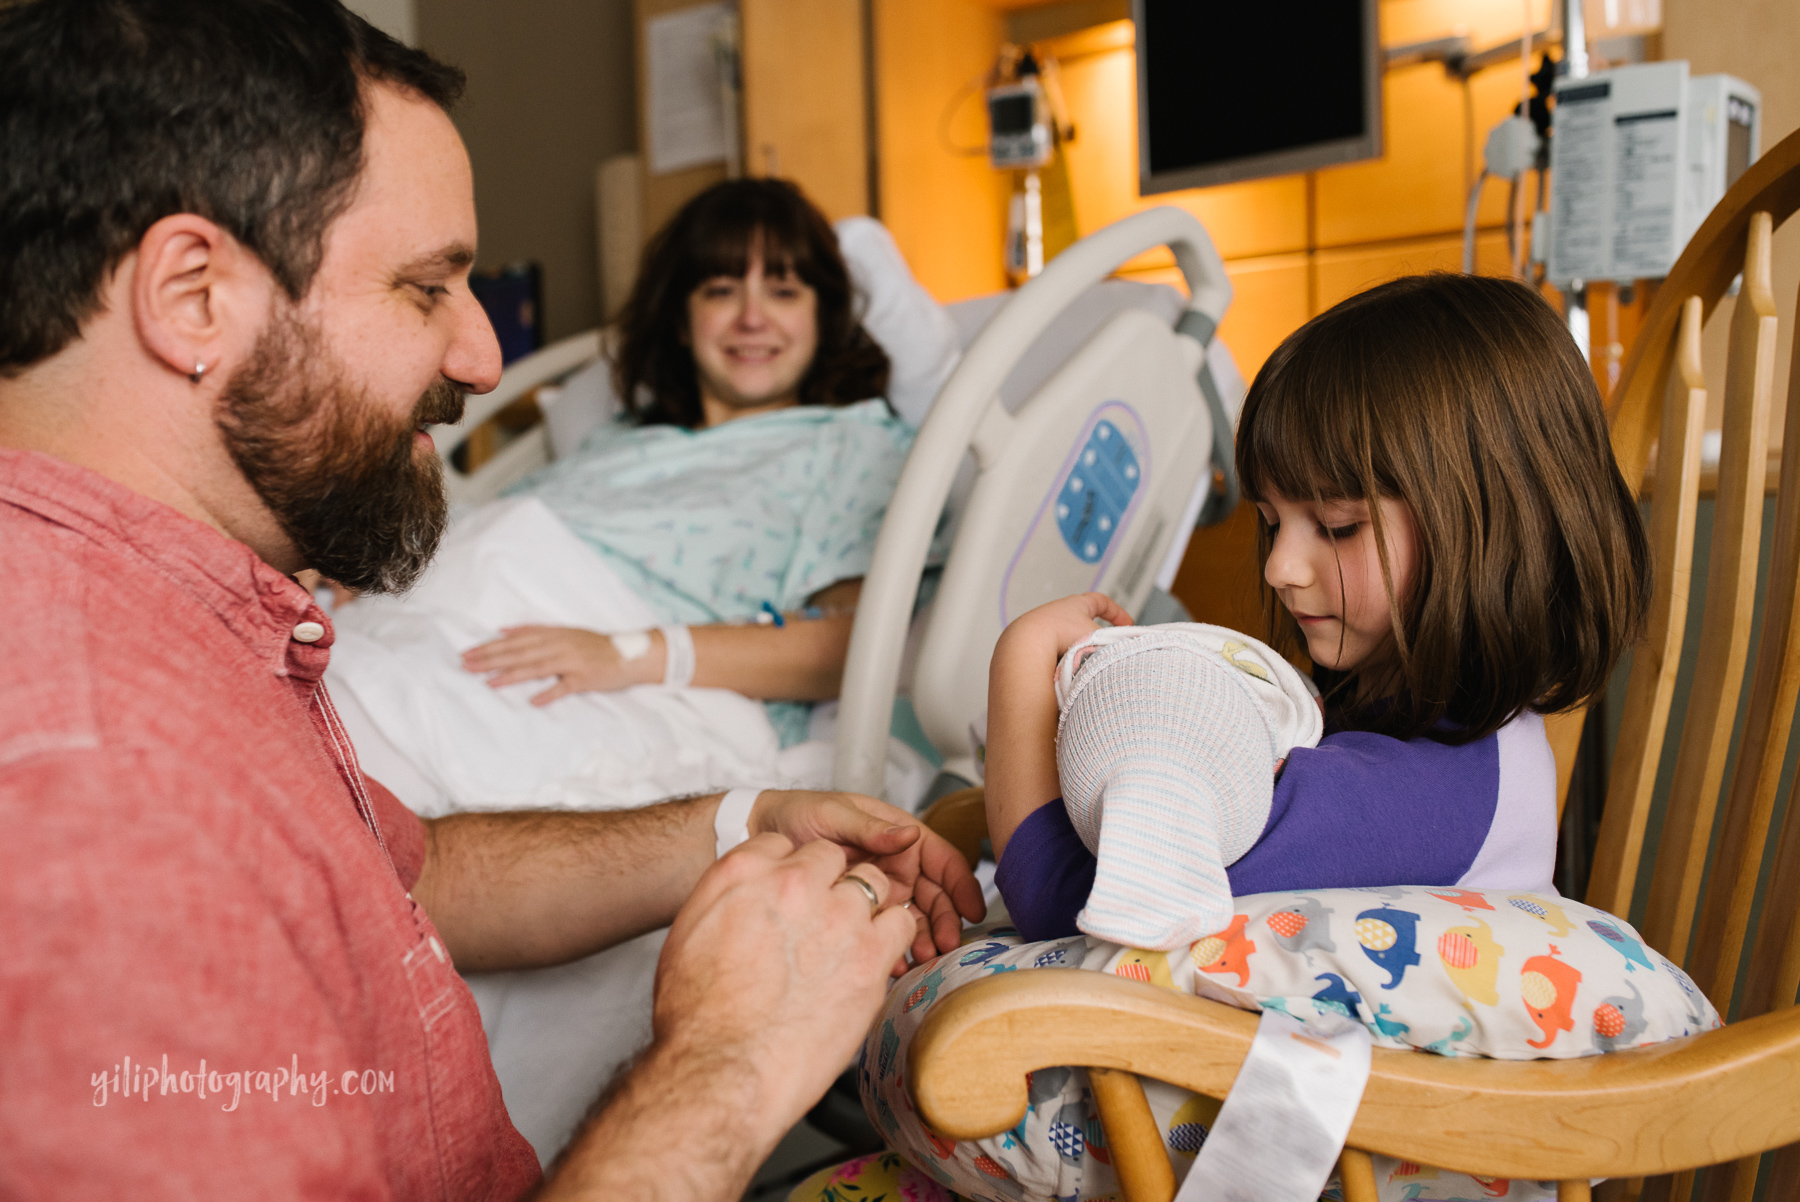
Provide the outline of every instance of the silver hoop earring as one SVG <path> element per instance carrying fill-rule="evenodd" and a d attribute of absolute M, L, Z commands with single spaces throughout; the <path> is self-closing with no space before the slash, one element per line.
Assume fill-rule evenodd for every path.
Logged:
<path fill-rule="evenodd" d="M 193 370 L 189 377 L 192 383 L 197 384 L 200 382 L 206 370 L 206 366 L 203 362 L 197 361 Z"/>

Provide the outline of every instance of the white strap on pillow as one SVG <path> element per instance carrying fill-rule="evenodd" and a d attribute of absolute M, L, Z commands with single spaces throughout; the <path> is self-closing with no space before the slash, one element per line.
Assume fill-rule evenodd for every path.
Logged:
<path fill-rule="evenodd" d="M 1261 1202 L 1313 1202 L 1321 1195 L 1342 1150 L 1371 1071 L 1371 1035 L 1361 1024 L 1345 1018 L 1325 1030 L 1271 1009 L 1262 1012 L 1251 1047 L 1174 1202 L 1195 1202 L 1223 1198 L 1254 1198 Z M 1269 1143 L 1273 1132 L 1280 1132 L 1278 1149 Z"/>

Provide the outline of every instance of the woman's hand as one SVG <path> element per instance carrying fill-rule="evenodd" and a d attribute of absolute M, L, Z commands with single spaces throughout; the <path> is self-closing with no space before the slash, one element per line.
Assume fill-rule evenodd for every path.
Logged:
<path fill-rule="evenodd" d="M 555 676 L 558 683 L 531 698 L 532 705 L 543 706 L 572 693 L 587 691 L 615 691 L 635 684 L 660 682 L 663 674 L 665 650 L 660 632 L 651 632 L 651 651 L 635 660 L 624 661 L 609 636 L 580 628 L 525 626 L 503 628 L 503 637 L 464 652 L 462 665 L 470 672 L 491 673 L 488 684 L 498 688 L 525 681 Z"/>

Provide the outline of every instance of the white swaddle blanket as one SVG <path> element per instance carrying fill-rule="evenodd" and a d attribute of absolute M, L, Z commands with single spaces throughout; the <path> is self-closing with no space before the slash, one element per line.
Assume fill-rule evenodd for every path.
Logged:
<path fill-rule="evenodd" d="M 1103 628 L 1069 649 L 1057 667 L 1056 692 L 1060 710 L 1056 756 L 1066 810 L 1075 829 L 1098 862 L 1093 890 L 1076 923 L 1084 933 L 1130 947 L 1169 950 L 1225 928 L 1233 913 L 1226 869 L 1258 840 L 1270 816 L 1275 765 L 1295 746 L 1316 746 L 1324 727 L 1311 683 L 1271 648 L 1245 634 L 1208 624 L 1180 623 L 1158 626 Z"/>
<path fill-rule="evenodd" d="M 419 585 L 406 595 L 362 597 L 334 614 L 336 638 L 326 680 L 335 694 L 349 694 L 381 734 L 439 796 L 424 806 L 402 791 L 402 799 L 428 815 L 466 809 L 551 808 L 607 809 L 741 785 L 773 785 L 795 781 L 791 770 L 761 703 L 726 690 L 640 686 L 614 693 L 584 692 L 538 708 L 528 700 L 546 686 L 542 680 L 495 689 L 461 665 L 461 652 L 498 636 L 503 626 L 529 624 L 576 626 L 610 632 L 657 625 L 657 615 L 535 498 L 519 498 L 486 505 L 455 521 Z"/>

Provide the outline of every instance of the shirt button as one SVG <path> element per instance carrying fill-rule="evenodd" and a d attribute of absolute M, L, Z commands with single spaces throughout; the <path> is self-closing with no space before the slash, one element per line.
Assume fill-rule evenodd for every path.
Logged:
<path fill-rule="evenodd" d="M 309 644 L 318 641 L 325 633 L 325 628 L 321 623 L 306 621 L 298 624 L 293 628 L 292 635 L 293 640 Z"/>

